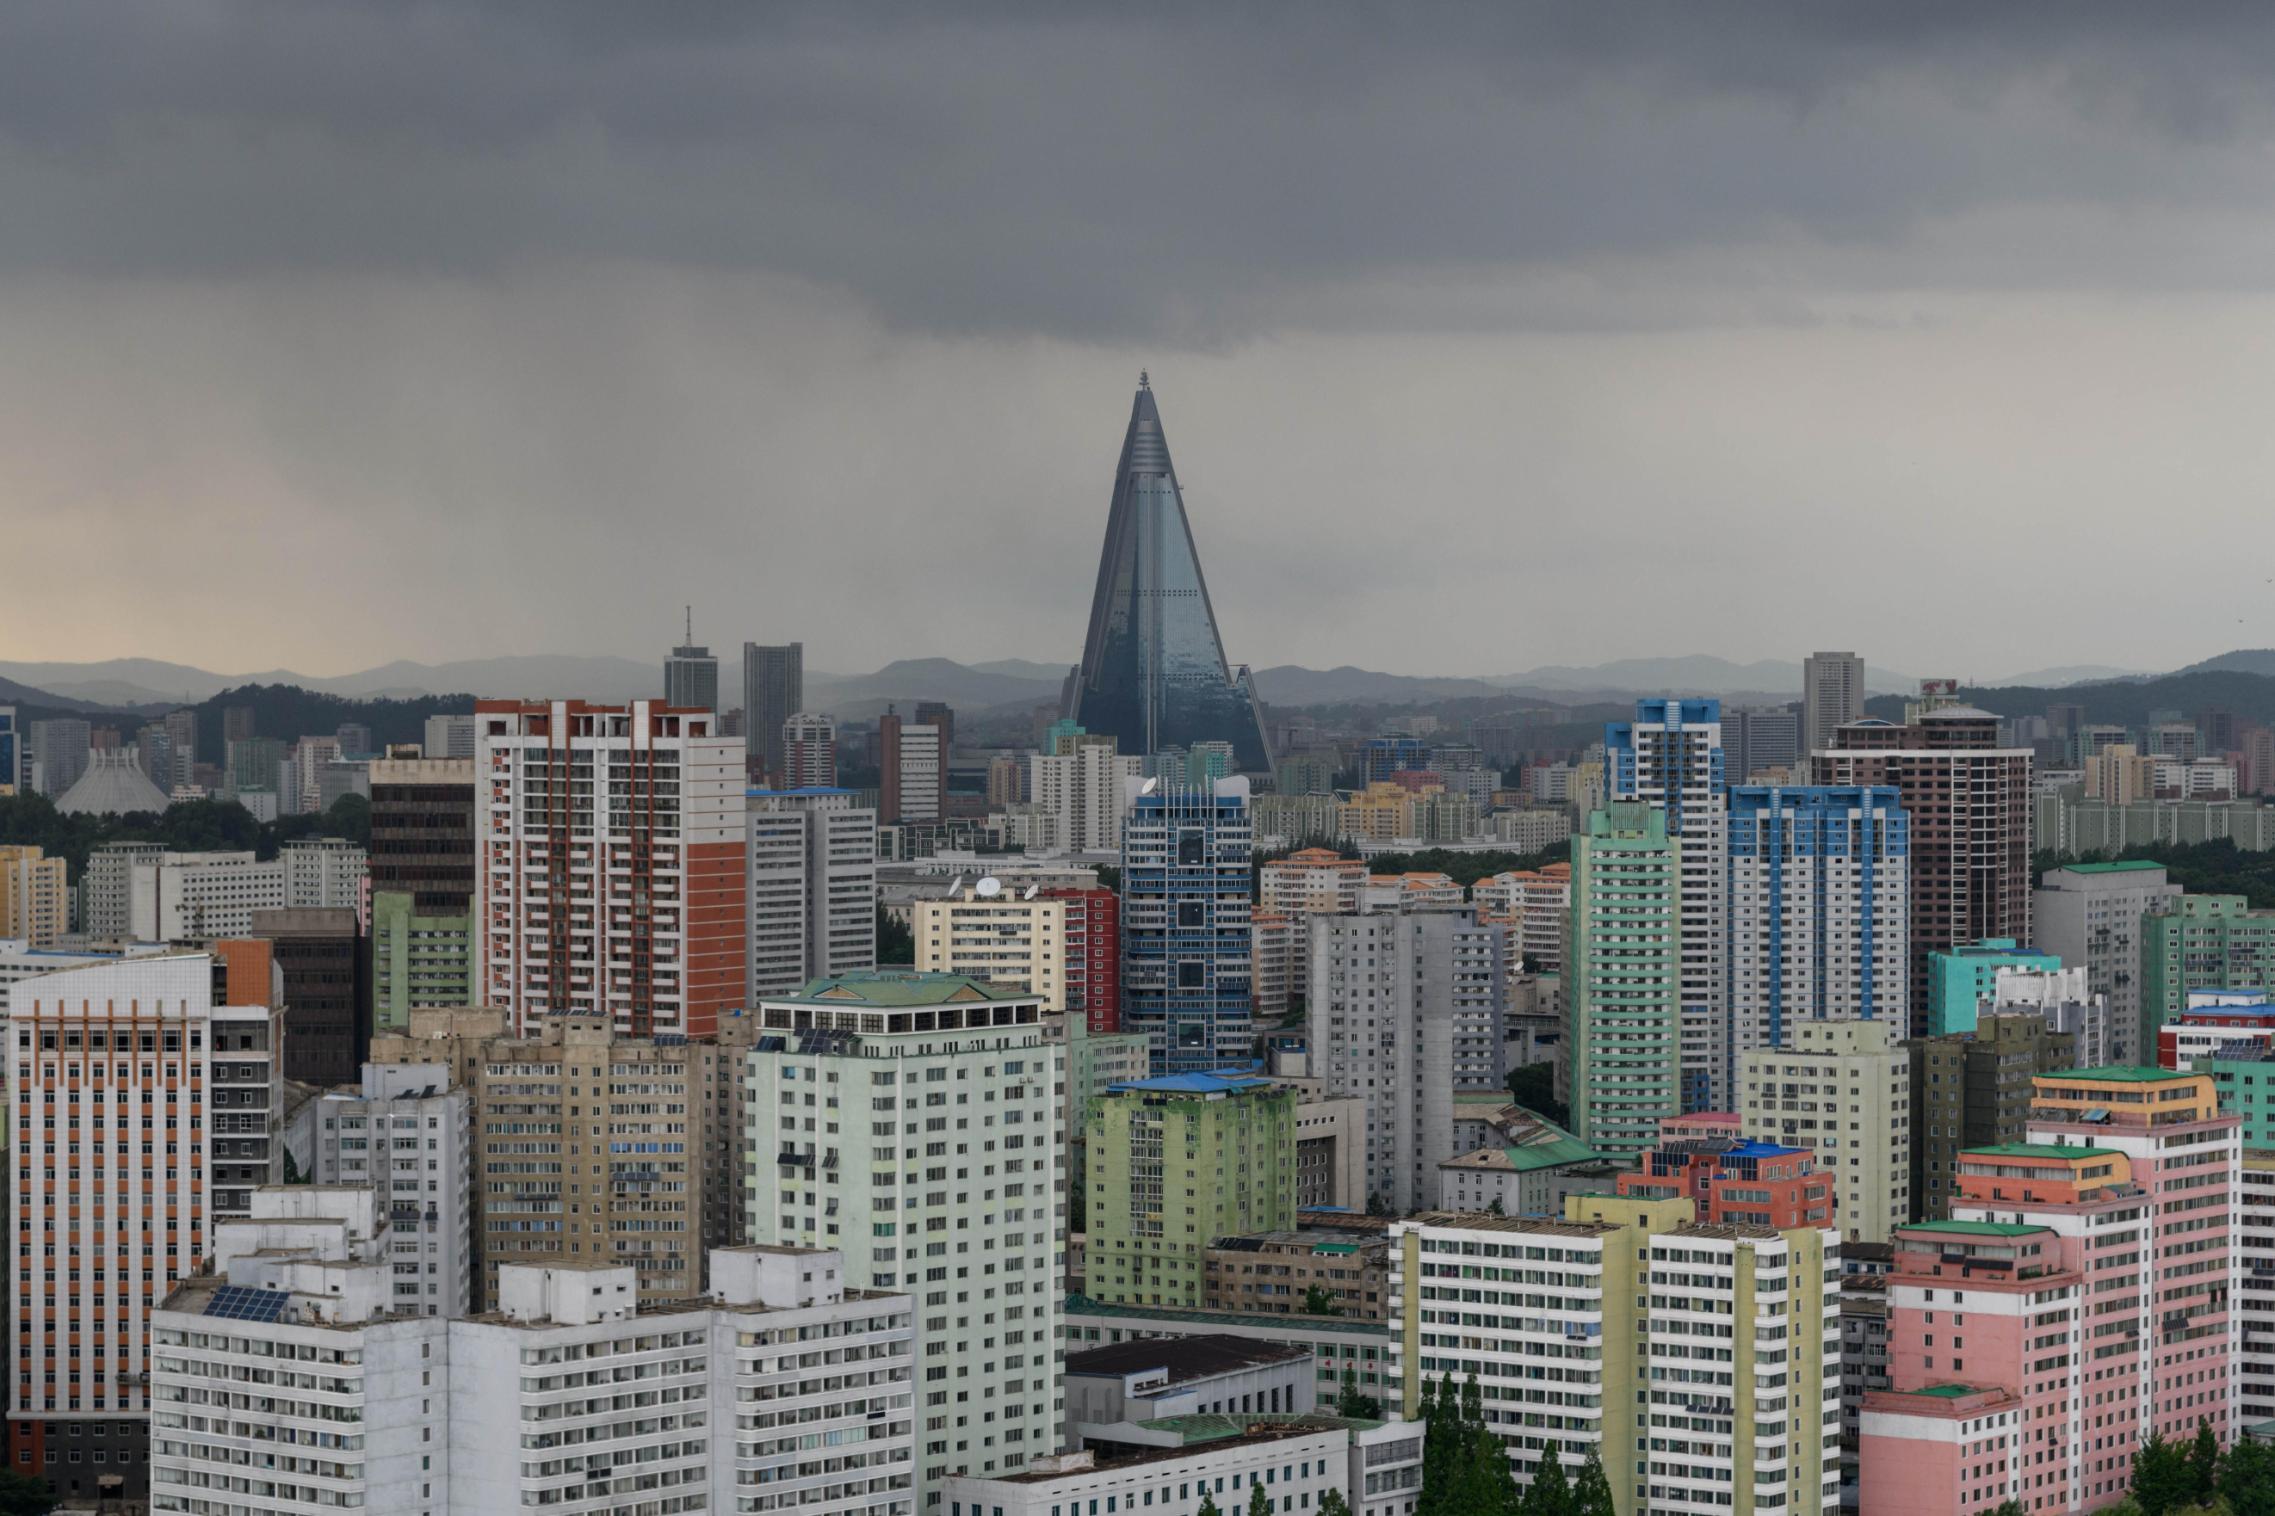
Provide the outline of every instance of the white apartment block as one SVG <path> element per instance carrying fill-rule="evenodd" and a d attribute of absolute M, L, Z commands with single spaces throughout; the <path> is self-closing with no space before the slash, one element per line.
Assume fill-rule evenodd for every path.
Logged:
<path fill-rule="evenodd" d="M 289 813 L 317 813 L 325 809 L 323 799 L 328 773 L 343 755 L 336 736 L 302 736 L 291 748 L 279 772 L 280 808 Z"/>
<path fill-rule="evenodd" d="M 1031 804 L 1056 819 L 1056 833 L 1061 848 L 1074 852 L 1115 852 L 1120 849 L 1126 804 L 1125 780 L 1142 777 L 1143 761 L 1139 755 L 1120 755 L 1112 742 L 1080 742 L 1063 754 L 1039 754 L 1030 759 Z"/>
<path fill-rule="evenodd" d="M 1066 1011 L 1068 982 L 1067 901 L 1040 897 L 1032 890 L 1013 896 L 991 875 L 952 898 L 922 901 L 916 905 L 913 932 L 918 970 L 959 974 L 1000 986 L 1022 988 L 1042 997 L 1047 1014 Z"/>
<path fill-rule="evenodd" d="M 471 714 L 459 715 L 436 715 L 426 718 L 423 734 L 422 756 L 429 759 L 470 759 L 476 756 L 475 721 Z"/>
<path fill-rule="evenodd" d="M 2242 1151 L 2236 1198 L 2233 1255 L 2247 1262 L 2237 1271 L 2235 1301 L 2241 1324 L 2238 1353 L 2231 1378 L 2235 1388 L 2238 1424 L 2247 1426 L 2275 1418 L 2275 1274 L 2266 1261 L 2275 1258 L 2275 1151 L 2249 1148 Z"/>
<path fill-rule="evenodd" d="M 364 909 L 364 884 L 369 872 L 366 849 L 344 838 L 311 838 L 286 844 L 279 849 L 279 862 L 284 866 L 285 906 Z"/>
<path fill-rule="evenodd" d="M 275 1199 L 302 1214 L 231 1225 L 215 1273 L 185 1283 L 154 1316 L 153 1516 L 329 1516 L 343 1508 L 384 1510 L 394 1516 L 485 1516 L 533 1508 L 570 1515 L 820 1511 L 849 1516 L 913 1516 L 912 1325 L 908 1298 L 845 1289 L 835 1253 L 734 1247 L 713 1253 L 711 1295 L 639 1308 L 630 1268 L 571 1264 L 507 1266 L 498 1310 L 458 1321 L 389 1311 L 383 1221 L 356 1207 L 368 1191 L 314 1189 Z"/>
<path fill-rule="evenodd" d="M 1064 1412 L 1060 1253 L 1064 1245 L 1064 1045 L 1046 1041 L 1041 998 L 1004 993 L 961 976 L 878 970 L 817 983 L 802 996 L 760 1002 L 757 1045 L 748 1057 L 748 1213 L 754 1242 L 842 1249 L 847 1279 L 877 1290 L 904 1290 L 916 1300 L 921 1356 L 917 1378 L 920 1510 L 942 1511 L 943 1482 L 951 1472 L 986 1478 L 1015 1474 L 1035 1455 L 1057 1452 Z"/>
<path fill-rule="evenodd" d="M 722 1012 L 746 1003 L 747 897 L 743 745 L 716 732 L 717 716 L 641 700 L 616 708 L 564 700 L 545 703 L 480 701 L 476 711 L 476 916 L 484 1003 L 504 1009 L 517 1032 L 556 1010 L 606 1016 L 629 1035 L 711 1035 Z"/>
<path fill-rule="evenodd" d="M 1842 1234 L 1851 1242 L 1887 1243 L 1895 1228 L 1911 1220 L 1911 1062 L 1897 1023 L 1886 1020 L 1840 1022 L 1807 1020 L 1789 1023 L 1785 1048 L 1758 1048 L 1740 1056 L 1737 1108 L 1743 1137 L 1814 1151 L 1822 1170 L 1834 1174 L 1836 1215 Z"/>
<path fill-rule="evenodd" d="M 1120 1423 L 1111 1428 L 1118 1442 L 1140 1450 L 1107 1458 L 1085 1451 L 1054 1455 L 1014 1481 L 951 1477 L 946 1483 L 946 1516 L 1076 1516 L 1090 1510 L 1189 1516 L 1209 1501 L 1229 1516 L 1247 1511 L 1259 1489 L 1274 1512 L 1315 1516 L 1329 1492 L 1341 1494 L 1354 1516 L 1408 1516 L 1416 1507 L 1420 1486 L 1423 1427 L 1417 1422 L 1394 1421 L 1375 1425 L 1323 1415 L 1237 1415 L 1238 1435 L 1225 1435 L 1224 1417 L 1174 1417 L 1148 1423 Z"/>
<path fill-rule="evenodd" d="M 1265 862 L 1258 867 L 1258 910 L 1294 917 L 1316 914 L 1356 914 L 1360 909 L 1360 895 L 1371 873 L 1364 859 L 1346 858 L 1325 849 L 1305 849 L 1283 858 Z"/>
<path fill-rule="evenodd" d="M 1504 1085 L 1506 990 L 1502 933 L 1451 913 L 1310 916 L 1307 1009 L 1312 1074 L 1330 1097 L 1354 1097 L 1366 1102 L 1366 1172 L 1370 1195 L 1395 1212 L 1437 1205 L 1440 1161 L 1455 1156 L 1454 1097 L 1457 1090 L 1490 1090 Z"/>
<path fill-rule="evenodd" d="M 1293 988 L 1308 971 L 1308 932 L 1306 918 L 1259 909 L 1250 915 L 1252 1016 L 1259 1026 L 1275 1022 L 1287 1013 Z"/>
<path fill-rule="evenodd" d="M 748 866 L 747 947 L 750 995 L 791 994 L 811 980 L 875 964 L 877 812 L 854 806 L 852 792 L 835 789 L 751 792 L 746 801 L 746 842 Z"/>
<path fill-rule="evenodd" d="M 1521 808 L 1500 810 L 1492 813 L 1490 819 L 1495 839 L 1517 852 L 1538 852 L 1566 843 L 1572 835 L 1572 817 L 1567 809 L 1542 806 L 1529 806 Z"/>
<path fill-rule="evenodd" d="M 947 754 L 943 750 L 942 729 L 936 724 L 909 722 L 898 727 L 897 768 L 897 812 L 882 819 L 896 823 L 937 821 L 942 815 Z"/>
<path fill-rule="evenodd" d="M 453 1318 L 472 1309 L 474 1260 L 471 1096 L 456 1086 L 448 1064 L 366 1064 L 361 1088 L 328 1091 L 318 1099 L 313 1121 L 312 1172 L 317 1185 L 363 1187 L 375 1194 L 389 1237 L 385 1258 L 392 1268 L 386 1308 L 401 1313 Z"/>
<path fill-rule="evenodd" d="M 116 959 L 21 980 L 8 988 L 7 1096 L 16 1126 L 10 1209 L 17 1241 L 8 1412 L 12 1447 L 35 1452 L 63 1495 L 93 1494 L 96 1465 L 107 1462 L 125 1477 L 130 1498 L 141 1490 L 149 1317 L 172 1285 L 198 1267 L 222 1202 L 243 1203 L 275 1177 L 276 1018 L 266 1007 L 215 1008 L 211 957 L 201 952 Z"/>
<path fill-rule="evenodd" d="M 1511 871 L 1480 880 L 1472 887 L 1471 897 L 1480 921 L 1498 921 L 1511 928 L 1511 946 L 1523 955 L 1525 972 L 1560 973 L 1571 898 L 1569 865 L 1558 865 L 1540 871 Z M 1508 965 L 1511 975 L 1520 971 L 1518 963 Z"/>

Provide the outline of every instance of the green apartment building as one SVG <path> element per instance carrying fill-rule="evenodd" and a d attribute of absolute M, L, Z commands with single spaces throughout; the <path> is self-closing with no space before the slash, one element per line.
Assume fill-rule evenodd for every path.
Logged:
<path fill-rule="evenodd" d="M 1596 1152 L 1626 1158 L 1657 1144 L 1660 1118 L 1681 1113 L 1680 1018 L 1680 839 L 1668 837 L 1664 812 L 1642 802 L 1616 802 L 1589 815 L 1586 831 L 1572 840 L 1570 933 L 1564 972 L 1569 1001 L 1567 1042 L 1574 1135 Z"/>
<path fill-rule="evenodd" d="M 2011 938 L 1989 938 L 1929 953 L 1927 1025 L 1929 1036 L 1941 1036 L 1971 1032 L 1975 1027 L 1979 1003 L 1993 994 L 2000 970 L 2051 972 L 2065 967 L 2059 956 L 2021 946 Z"/>
<path fill-rule="evenodd" d="M 413 894 L 390 891 L 373 894 L 371 918 L 374 1029 L 379 1032 L 407 1032 L 411 1009 L 464 1007 L 478 1004 L 474 970 L 473 917 L 469 914 L 425 914 L 418 911 Z"/>
<path fill-rule="evenodd" d="M 2145 918 L 2141 924 L 2142 979 L 2141 1012 L 2143 1024 L 2137 1045 L 2153 1060 L 2157 1029 L 2186 1009 L 2189 990 L 2275 988 L 2275 913 L 2249 911 L 2245 897 L 2230 895 L 2183 895 L 2174 900 L 2170 912 Z"/>
<path fill-rule="evenodd" d="M 1109 1089 L 1087 1134 L 1089 1177 L 1086 1292 L 1100 1302 L 1184 1310 L 1198 1308 L 1204 1299 L 1204 1251 L 1217 1236 L 1292 1229 L 1296 1222 L 1295 1092 L 1265 1079 L 1230 1073 L 1194 1073 L 1131 1081 Z"/>

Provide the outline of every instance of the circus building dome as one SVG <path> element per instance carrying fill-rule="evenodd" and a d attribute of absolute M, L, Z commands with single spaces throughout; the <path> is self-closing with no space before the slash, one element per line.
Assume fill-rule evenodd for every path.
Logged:
<path fill-rule="evenodd" d="M 92 751 L 86 773 L 57 801 L 57 811 L 71 815 L 117 815 L 135 812 L 163 812 L 169 805 L 168 797 L 142 773 L 137 754 L 130 749 Z"/>

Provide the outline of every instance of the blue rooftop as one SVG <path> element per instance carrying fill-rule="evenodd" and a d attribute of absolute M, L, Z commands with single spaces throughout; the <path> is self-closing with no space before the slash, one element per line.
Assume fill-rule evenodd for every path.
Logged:
<path fill-rule="evenodd" d="M 1755 1140 L 1746 1140 L 1735 1145 L 1722 1156 L 1734 1158 L 1771 1158 L 1810 1151 L 1806 1149 Z"/>
<path fill-rule="evenodd" d="M 1221 1070 L 1213 1072 L 1186 1073 L 1115 1083 L 1108 1086 L 1109 1092 L 1135 1091 L 1167 1093 L 1222 1094 L 1259 1086 L 1270 1086 L 1271 1080 L 1236 1070 Z"/>

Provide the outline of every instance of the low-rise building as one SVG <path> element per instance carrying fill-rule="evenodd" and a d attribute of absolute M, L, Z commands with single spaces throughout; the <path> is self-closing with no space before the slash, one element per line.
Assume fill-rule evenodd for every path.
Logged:
<path fill-rule="evenodd" d="M 710 1296 L 641 1306 L 632 1269 L 596 1262 L 506 1266 L 495 1311 L 459 1320 L 391 1311 L 384 1220 L 368 1190 L 292 1187 L 264 1192 L 261 1213 L 220 1229 L 214 1272 L 185 1279 L 152 1315 L 151 1511 L 192 1516 L 326 1516 L 348 1507 L 408 1516 L 474 1516 L 526 1508 L 580 1514 L 817 1508 L 860 1516 L 914 1516 L 913 1312 L 907 1296 L 845 1289 L 838 1254 L 792 1249 L 725 1248 L 712 1256 Z"/>
<path fill-rule="evenodd" d="M 1598 1167 L 1609 1159 L 1562 1128 L 1521 1107 L 1501 1104 L 1483 1124 L 1482 1142 L 1438 1164 L 1440 1192 L 1445 1209 L 1511 1215 L 1559 1214 L 1566 1179 L 1574 1171 Z"/>
<path fill-rule="evenodd" d="M 1709 1224 L 1742 1224 L 1778 1228 L 1830 1226 L 1834 1215 L 1833 1177 L 1820 1171 L 1811 1151 L 1771 1143 L 1719 1137 L 1671 1141 L 1640 1155 L 1638 1170 L 1619 1176 L 1616 1194 L 1646 1198 L 1686 1197 L 1694 1202 L 1697 1220 Z"/>
<path fill-rule="evenodd" d="M 1374 1317 L 1261 1314 L 1203 1310 L 1183 1311 L 1110 1304 L 1077 1295 L 1066 1298 L 1063 1313 L 1065 1347 L 1070 1354 L 1097 1345 L 1144 1339 L 1223 1335 L 1300 1347 L 1312 1355 L 1318 1404 L 1334 1404 L 1348 1377 L 1360 1393 L 1384 1409 L 1396 1406 L 1398 1394 L 1390 1347 L 1394 1324 Z"/>
<path fill-rule="evenodd" d="M 1193 1337 L 1137 1339 L 1068 1353 L 1065 1363 L 1066 1448 L 1113 1440 L 1110 1429 L 1120 1424 L 1182 1415 L 1303 1414 L 1316 1408 L 1316 1375 L 1308 1351 L 1294 1345 L 1226 1335 L 1202 1335 Z"/>
<path fill-rule="evenodd" d="M 1262 1315 L 1333 1314 L 1387 1320 L 1387 1237 L 1379 1231 L 1305 1227 L 1292 1230 L 1220 1237 L 1206 1250 L 1203 1309 Z M 1332 1310 L 1312 1313 L 1309 1306 L 1316 1298 L 1332 1304 Z"/>
<path fill-rule="evenodd" d="M 1196 1512 L 1208 1501 L 1224 1512 L 1246 1511 L 1260 1489 L 1275 1511 L 1317 1512 L 1329 1493 L 1341 1495 L 1355 1516 L 1403 1516 L 1414 1509 L 1420 1486 L 1423 1430 L 1418 1424 L 1377 1422 L 1324 1415 L 1288 1417 L 1249 1414 L 1189 1416 L 1126 1424 L 1118 1430 L 1119 1455 L 1105 1457 L 1085 1449 L 1038 1459 L 1024 1473 L 1000 1479 L 950 1478 L 946 1483 L 948 1516 L 1067 1516 L 1089 1510 Z"/>

